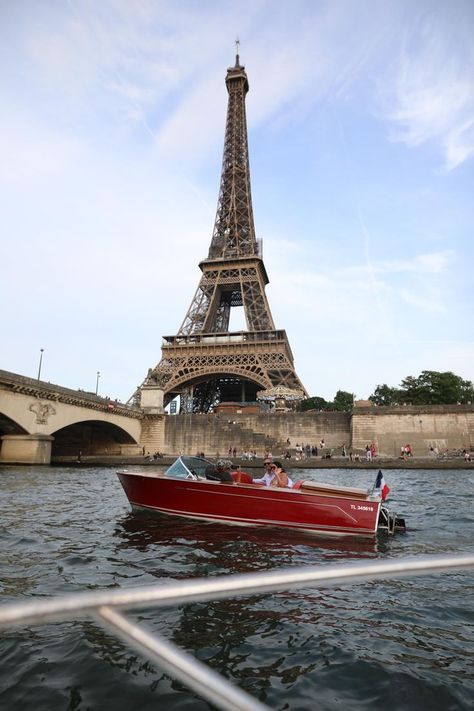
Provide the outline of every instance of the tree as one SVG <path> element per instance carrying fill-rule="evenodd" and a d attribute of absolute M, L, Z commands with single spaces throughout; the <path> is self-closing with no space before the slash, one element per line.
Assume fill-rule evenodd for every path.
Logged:
<path fill-rule="evenodd" d="M 315 396 L 306 399 L 300 402 L 298 406 L 298 411 L 317 410 L 325 410 L 330 409 L 330 404 L 324 398 Z"/>
<path fill-rule="evenodd" d="M 314 396 L 300 402 L 298 407 L 298 411 L 317 410 L 321 410 L 325 411 L 329 410 L 346 411 L 352 410 L 354 398 L 353 394 L 348 392 L 339 390 L 336 394 L 334 401 L 326 401 L 323 397 Z"/>
<path fill-rule="evenodd" d="M 451 372 L 423 371 L 418 377 L 408 376 L 402 381 L 400 388 L 393 388 L 385 384 L 377 386 L 374 392 L 369 399 L 377 405 L 394 405 L 406 403 L 416 405 L 443 404 L 450 404 L 474 402 L 474 388 L 472 382 L 465 380 Z"/>
<path fill-rule="evenodd" d="M 465 403 L 474 401 L 474 388 L 472 382 L 465 380 L 451 372 L 424 371 L 417 377 L 409 376 L 402 381 L 400 394 L 401 396 L 400 401 L 419 405 L 426 404 L 444 404 Z"/>
<path fill-rule="evenodd" d="M 425 370 L 418 377 L 410 376 L 404 378 L 399 388 L 393 387 L 386 384 L 377 385 L 374 392 L 368 399 L 375 404 L 382 406 L 392 406 L 406 403 L 416 405 L 457 404 L 474 403 L 474 387 L 471 381 L 465 380 L 451 372 L 441 372 Z M 298 411 L 314 410 L 352 411 L 354 395 L 346 391 L 338 390 L 333 401 L 327 401 L 321 397 L 311 397 L 299 403 Z"/>
<path fill-rule="evenodd" d="M 390 406 L 397 405 L 400 400 L 400 390 L 396 388 L 391 387 L 386 384 L 382 384 L 377 386 L 373 394 L 369 398 L 374 404 L 382 406 Z"/>
<path fill-rule="evenodd" d="M 338 390 L 332 404 L 334 410 L 341 411 L 351 411 L 353 407 L 354 399 L 354 394 L 344 391 Z"/>

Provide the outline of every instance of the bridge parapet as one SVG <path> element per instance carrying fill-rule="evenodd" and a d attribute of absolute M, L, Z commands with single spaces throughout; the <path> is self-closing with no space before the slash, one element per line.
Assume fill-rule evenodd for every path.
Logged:
<path fill-rule="evenodd" d="M 0 387 L 15 392 L 39 398 L 87 408 L 104 412 L 113 412 L 122 416 L 137 419 L 142 419 L 143 413 L 141 409 L 132 405 L 128 405 L 84 391 L 71 389 L 6 371 L 0 369 Z"/>

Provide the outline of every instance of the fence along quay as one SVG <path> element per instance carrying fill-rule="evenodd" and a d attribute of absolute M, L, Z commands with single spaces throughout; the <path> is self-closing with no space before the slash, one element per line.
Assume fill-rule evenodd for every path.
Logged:
<path fill-rule="evenodd" d="M 405 557 L 387 561 L 374 561 L 281 569 L 276 571 L 234 575 L 186 581 L 173 584 L 146 586 L 102 592 L 88 592 L 66 595 L 50 599 L 8 604 L 0 607 L 0 627 L 27 625 L 91 617 L 172 677 L 183 683 L 219 709 L 234 711 L 264 711 L 267 707 L 167 640 L 158 635 L 153 635 L 126 617 L 120 610 L 178 605 L 200 601 L 207 601 L 266 592 L 291 590 L 302 585 L 324 587 L 350 582 L 360 582 L 374 579 L 446 573 L 466 569 L 474 569 L 474 555 L 462 555 Z"/>

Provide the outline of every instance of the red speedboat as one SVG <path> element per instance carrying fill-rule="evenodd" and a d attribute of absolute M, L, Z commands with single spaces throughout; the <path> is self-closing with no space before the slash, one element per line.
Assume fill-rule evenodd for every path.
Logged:
<path fill-rule="evenodd" d="M 399 519 L 384 506 L 380 495 L 368 490 L 314 482 L 310 480 L 297 481 L 292 488 L 274 488 L 252 483 L 252 477 L 243 471 L 232 473 L 233 482 L 222 482 L 205 479 L 205 470 L 212 463 L 202 458 L 180 456 L 165 473 L 129 472 L 118 472 L 118 476 L 128 499 L 134 509 L 143 509 L 169 515 L 237 525 L 270 526 L 334 536 L 373 536 L 381 529 L 391 533 L 406 528 L 403 519 Z"/>

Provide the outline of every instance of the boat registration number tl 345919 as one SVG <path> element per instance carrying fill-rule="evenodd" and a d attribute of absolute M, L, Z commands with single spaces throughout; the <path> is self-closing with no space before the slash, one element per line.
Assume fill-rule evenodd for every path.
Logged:
<path fill-rule="evenodd" d="M 364 505 L 359 505 L 351 504 L 351 509 L 353 510 L 372 511 L 373 511 L 373 507 L 372 506 Z"/>

